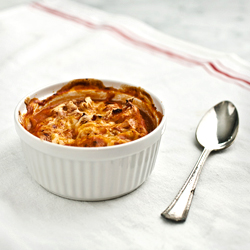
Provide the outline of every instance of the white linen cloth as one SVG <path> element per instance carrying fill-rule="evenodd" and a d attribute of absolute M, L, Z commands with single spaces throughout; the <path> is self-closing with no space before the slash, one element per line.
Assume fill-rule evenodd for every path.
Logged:
<path fill-rule="evenodd" d="M 235 56 L 208 50 L 173 38 L 159 32 L 136 20 L 127 17 L 108 14 L 81 4 L 65 1 L 43 1 L 29 5 L 24 5 L 0 12 L 0 63 L 1 108 L 0 133 L 1 137 L 0 156 L 0 249 L 6 250 L 17 249 L 153 249 L 250 249 L 250 158 L 249 154 L 250 124 L 250 65 Z M 48 192 L 36 183 L 28 172 L 19 139 L 14 129 L 13 118 L 14 109 L 19 99 L 28 93 L 43 86 L 73 79 L 88 77 L 102 79 L 119 80 L 146 88 L 165 101 L 167 113 L 167 125 L 153 173 L 143 185 L 135 191 L 121 198 L 100 202 L 79 202 L 58 197 Z M 240 119 L 240 128 L 235 143 L 227 149 L 210 155 L 202 172 L 186 223 L 177 224 L 163 219 L 159 216 L 176 195 L 192 169 L 202 150 L 195 141 L 195 129 L 200 119 L 209 108 L 223 100 L 230 100 L 237 106 Z"/>

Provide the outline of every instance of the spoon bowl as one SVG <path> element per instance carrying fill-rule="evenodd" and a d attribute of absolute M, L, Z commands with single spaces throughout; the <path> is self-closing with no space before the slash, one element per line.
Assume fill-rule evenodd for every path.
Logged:
<path fill-rule="evenodd" d="M 236 137 L 238 131 L 239 121 L 238 113 L 236 108 L 230 101 L 224 101 L 219 103 L 210 109 L 204 116 L 201 120 L 197 128 L 196 133 L 196 138 L 199 143 L 204 147 L 208 149 L 214 150 L 218 150 L 223 149 L 231 145 Z"/>
<path fill-rule="evenodd" d="M 204 147 L 203 151 L 201 155 L 193 169 L 188 178 L 179 192 L 175 198 L 169 206 L 161 214 L 164 218 L 176 221 L 182 221 L 186 220 L 191 204 L 194 192 L 202 169 L 205 162 L 211 151 L 216 150 L 220 150 L 225 148 L 231 145 L 235 139 L 238 131 L 239 123 L 239 118 L 237 110 L 233 103 L 229 101 L 224 101 L 219 103 L 213 107 L 204 115 L 199 124 L 196 130 L 196 138 L 199 143 Z"/>

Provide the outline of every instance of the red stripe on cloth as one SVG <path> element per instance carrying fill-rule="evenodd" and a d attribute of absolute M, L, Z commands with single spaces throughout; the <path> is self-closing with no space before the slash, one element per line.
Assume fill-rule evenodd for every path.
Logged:
<path fill-rule="evenodd" d="M 213 62 L 205 61 L 200 61 L 196 59 L 189 58 L 159 47 L 147 42 L 137 39 L 132 35 L 127 34 L 122 30 L 110 25 L 98 25 L 78 17 L 68 14 L 35 2 L 30 5 L 33 7 L 55 15 L 74 22 L 84 26 L 91 29 L 99 29 L 108 30 L 112 32 L 117 34 L 133 44 L 153 51 L 158 52 L 172 58 L 180 61 L 189 63 L 200 66 L 206 68 L 208 64 L 214 72 L 228 78 L 233 80 L 240 81 L 249 85 L 250 85 L 250 81 L 240 77 L 237 77 L 229 73 L 224 70 L 218 68 Z"/>
<path fill-rule="evenodd" d="M 208 63 L 212 68 L 213 70 L 220 74 L 222 74 L 227 77 L 235 80 L 244 82 L 250 85 L 250 82 L 246 80 L 239 77 L 236 77 L 228 73 L 225 73 L 227 72 L 221 70 L 212 63 L 210 62 Z"/>

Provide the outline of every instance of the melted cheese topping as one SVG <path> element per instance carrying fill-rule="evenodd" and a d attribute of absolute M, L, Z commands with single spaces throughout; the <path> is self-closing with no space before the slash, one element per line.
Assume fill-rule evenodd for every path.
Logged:
<path fill-rule="evenodd" d="M 89 97 L 87 97 L 83 100 L 74 100 L 68 101 L 53 107 L 48 107 L 38 112 L 34 112 L 31 116 L 23 116 L 23 125 L 29 132 L 43 140 L 58 144 L 85 147 L 95 147 L 116 145 L 132 141 L 144 136 L 149 133 L 145 121 L 142 116 L 139 109 L 134 105 L 132 99 L 128 100 L 124 105 L 120 102 L 94 101 Z"/>

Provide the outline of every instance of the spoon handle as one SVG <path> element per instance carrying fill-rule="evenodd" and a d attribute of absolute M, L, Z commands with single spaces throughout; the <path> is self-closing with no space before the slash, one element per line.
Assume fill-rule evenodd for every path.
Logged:
<path fill-rule="evenodd" d="M 204 148 L 204 149 L 201 155 L 189 176 L 181 189 L 175 198 L 169 206 L 161 214 L 164 218 L 176 221 L 184 221 L 187 217 L 191 204 L 194 192 L 201 172 L 203 166 L 208 156 L 212 150 Z"/>

